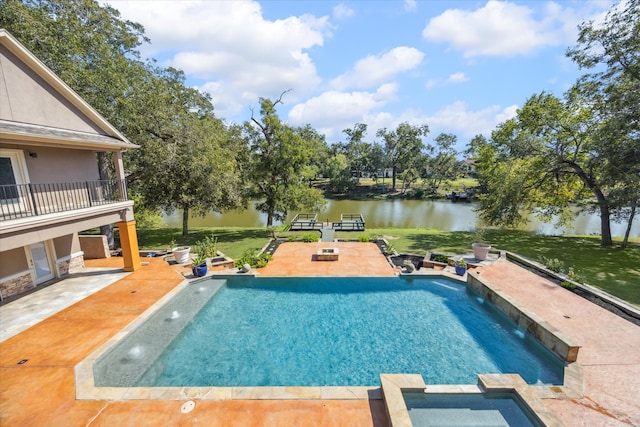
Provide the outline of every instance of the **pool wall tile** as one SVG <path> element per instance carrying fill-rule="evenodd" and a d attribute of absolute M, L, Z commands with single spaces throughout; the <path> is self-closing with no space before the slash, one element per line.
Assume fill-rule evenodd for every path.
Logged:
<path fill-rule="evenodd" d="M 520 307 L 510 301 L 510 297 L 499 288 L 495 288 L 481 279 L 479 273 L 473 272 L 467 273 L 467 284 L 484 298 L 493 304 L 543 345 L 566 362 L 575 362 L 578 356 L 579 346 L 547 322 L 532 313 L 526 312 L 524 308 Z"/>
<path fill-rule="evenodd" d="M 478 376 L 478 383 L 487 393 L 496 392 L 504 392 L 516 394 L 521 400 L 542 423 L 548 427 L 564 427 L 565 425 L 558 417 L 545 406 L 540 396 L 540 390 L 547 389 L 551 387 L 530 386 L 517 374 L 482 374 Z"/>

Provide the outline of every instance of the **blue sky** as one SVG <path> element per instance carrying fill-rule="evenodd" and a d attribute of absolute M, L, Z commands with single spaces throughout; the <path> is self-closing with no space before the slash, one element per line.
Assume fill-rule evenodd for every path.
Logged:
<path fill-rule="evenodd" d="M 532 95 L 544 91 L 561 96 L 582 73 L 563 53 L 576 42 L 578 23 L 601 18 L 614 1 L 397 1 L 150 1 L 105 1 L 120 11 L 123 18 L 143 24 L 151 43 L 141 48 L 143 55 L 183 70 L 189 84 L 211 94 L 217 117 L 239 124 L 251 117 L 251 109 L 258 111 L 259 97 L 275 99 L 289 88 L 278 111 L 280 118 L 294 126 L 309 124 L 325 135 L 330 143 L 345 140 L 342 130 L 360 122 L 368 125 L 366 141 L 373 142 L 378 128 L 395 129 L 399 123 L 426 124 L 432 129 L 425 142 L 430 143 L 441 132 L 457 135 L 460 149 L 476 134 L 489 135 L 496 125 L 515 115 L 515 111 Z"/>

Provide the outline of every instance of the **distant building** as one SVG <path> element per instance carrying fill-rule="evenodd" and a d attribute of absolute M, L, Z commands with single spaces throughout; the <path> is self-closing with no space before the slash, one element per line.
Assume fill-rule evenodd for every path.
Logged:
<path fill-rule="evenodd" d="M 53 279 L 65 276 L 83 267 L 85 255 L 78 232 L 117 222 L 119 230 L 125 271 L 134 271 L 140 264 L 132 201 L 128 199 L 121 152 L 136 147 L 29 51 L 5 30 L 0 29 L 0 299 L 21 293 Z M 112 152 L 117 178 L 101 182 L 96 157 L 96 152 Z"/>
<path fill-rule="evenodd" d="M 473 159 L 466 159 L 461 162 L 461 173 L 468 177 L 475 177 L 477 176 L 477 172 L 475 168 L 477 161 Z"/>

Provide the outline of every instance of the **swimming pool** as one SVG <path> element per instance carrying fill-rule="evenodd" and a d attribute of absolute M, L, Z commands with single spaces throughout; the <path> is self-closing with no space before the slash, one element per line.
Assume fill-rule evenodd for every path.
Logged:
<path fill-rule="evenodd" d="M 427 384 L 474 384 L 478 373 L 519 373 L 528 383 L 561 384 L 564 365 L 560 360 L 517 328 L 515 324 L 459 282 L 439 277 L 391 278 L 271 278 L 236 277 L 225 279 L 209 279 L 190 284 L 144 323 L 99 358 L 93 366 L 96 386 L 130 387 L 135 386 L 351 386 L 379 385 L 379 373 L 420 373 Z"/>

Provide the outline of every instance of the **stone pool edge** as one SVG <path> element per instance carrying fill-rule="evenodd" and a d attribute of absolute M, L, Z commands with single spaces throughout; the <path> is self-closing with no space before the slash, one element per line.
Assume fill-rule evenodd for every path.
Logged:
<path fill-rule="evenodd" d="M 226 400 L 349 400 L 384 399 L 389 412 L 389 403 L 383 390 L 382 377 L 418 377 L 424 383 L 420 374 L 380 374 L 381 386 L 334 386 L 218 387 L 96 387 L 94 382 L 93 363 L 119 341 L 145 321 L 177 293 L 193 282 L 207 279 L 184 280 L 150 307 L 138 317 L 108 340 L 75 367 L 76 400 L 83 400 Z M 551 351 L 559 356 L 564 349 L 567 355 L 563 359 L 570 363 L 565 366 L 563 386 L 530 386 L 525 383 L 528 393 L 541 398 L 560 399 L 570 399 L 583 397 L 583 382 L 582 367 L 576 362 L 567 359 L 577 357 L 578 346 L 540 319 L 510 301 L 510 297 L 482 281 L 477 274 L 466 273 L 466 283 L 520 325 L 521 319 L 526 321 L 526 331 Z M 478 385 L 429 385 L 429 390 L 458 390 L 448 392 L 459 392 L 477 389 Z M 478 374 L 480 384 L 481 378 L 510 377 L 513 374 Z M 462 281 L 465 279 L 449 274 L 432 274 Z M 409 385 L 418 383 L 416 379 L 409 379 Z M 218 274 L 218 278 L 236 275 Z"/>
<path fill-rule="evenodd" d="M 536 386 L 529 386 L 518 374 L 479 374 L 477 385 L 426 385 L 420 374 L 380 374 L 382 392 L 384 399 L 388 417 L 391 427 L 409 427 L 413 426 L 404 398 L 403 393 L 408 392 L 430 394 L 474 394 L 500 392 L 514 393 L 524 405 L 547 427 L 563 427 L 564 423 L 544 405 L 536 390 Z"/>

